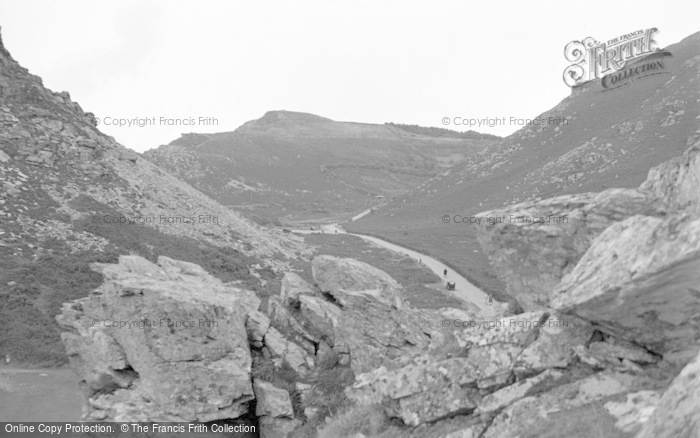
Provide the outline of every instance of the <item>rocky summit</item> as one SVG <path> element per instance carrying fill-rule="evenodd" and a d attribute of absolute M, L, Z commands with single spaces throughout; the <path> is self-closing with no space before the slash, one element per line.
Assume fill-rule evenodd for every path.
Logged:
<path fill-rule="evenodd" d="M 357 260 L 320 255 L 311 261 L 312 283 L 288 271 L 279 290 L 263 307 L 253 292 L 223 283 L 196 265 L 160 256 L 155 264 L 140 257 L 123 256 L 117 264 L 95 264 L 91 267 L 102 274 L 105 282 L 87 297 L 65 304 L 58 318 L 71 362 L 83 381 L 86 398 L 84 419 L 131 421 L 217 421 L 243 419 L 256 424 L 264 437 L 621 437 L 696 437 L 700 431 L 697 376 L 700 346 L 697 323 L 700 263 L 700 211 L 698 205 L 699 146 L 693 144 L 684 155 L 654 168 L 639 189 L 610 190 L 596 194 L 571 195 L 512 206 L 506 211 L 489 211 L 483 215 L 569 214 L 572 221 L 558 225 L 495 223 L 483 229 L 483 246 L 502 269 L 505 281 L 522 308 L 518 313 L 476 314 L 459 309 L 416 309 L 402 299 L 402 286 L 383 271 Z"/>

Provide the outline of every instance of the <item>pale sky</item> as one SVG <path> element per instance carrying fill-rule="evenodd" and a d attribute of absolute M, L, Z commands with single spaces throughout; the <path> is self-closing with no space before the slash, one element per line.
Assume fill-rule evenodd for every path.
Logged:
<path fill-rule="evenodd" d="M 660 29 L 655 38 L 660 48 L 670 45 L 699 30 L 700 4 L 697 0 L 663 2 L 641 0 L 568 2 L 480 1 L 279 1 L 156 1 L 0 0 L 0 24 L 5 45 L 19 63 L 44 79 L 44 85 L 55 91 L 69 91 L 72 99 L 104 121 L 142 117 L 156 117 L 155 126 L 108 126 L 103 121 L 99 128 L 126 146 L 141 152 L 171 141 L 184 132 L 230 132 L 246 121 L 258 118 L 271 109 L 308 112 L 336 120 L 375 123 L 394 122 L 468 130 L 464 126 L 444 125 L 441 119 L 499 117 L 532 118 L 552 107 L 571 92 L 561 78 L 568 64 L 562 51 L 568 42 L 591 36 L 602 42 L 649 26 Z M 506 136 L 521 127 L 509 124 L 495 127 L 472 127 L 477 131 Z M 194 119 L 194 126 L 161 126 L 161 119 Z M 219 125 L 201 126 L 198 117 L 215 117 Z"/>

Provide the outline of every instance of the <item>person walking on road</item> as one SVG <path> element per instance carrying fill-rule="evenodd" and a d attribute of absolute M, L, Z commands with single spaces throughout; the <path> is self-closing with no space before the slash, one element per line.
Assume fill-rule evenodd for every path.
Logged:
<path fill-rule="evenodd" d="M 444 269 L 443 273 L 445 278 L 446 276 L 447 278 L 447 273 L 448 273 L 447 269 Z"/>

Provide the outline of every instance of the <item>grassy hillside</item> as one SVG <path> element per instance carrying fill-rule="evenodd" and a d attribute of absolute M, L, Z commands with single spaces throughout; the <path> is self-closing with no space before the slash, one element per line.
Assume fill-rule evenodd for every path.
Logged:
<path fill-rule="evenodd" d="M 95 128 L 91 114 L 86 112 L 65 92 L 57 93 L 45 88 L 40 78 L 31 74 L 11 57 L 0 40 L 0 357 L 10 354 L 16 364 L 61 364 L 66 360 L 54 318 L 62 303 L 84 296 L 101 283 L 102 278 L 89 269 L 90 262 L 115 262 L 119 254 L 139 254 L 154 261 L 158 254 L 197 263 L 224 281 L 235 281 L 251 288 L 264 288 L 265 280 L 274 276 L 273 270 L 278 270 L 306 251 L 304 245 L 292 237 L 264 229 L 221 205 L 138 156 Z"/>
<path fill-rule="evenodd" d="M 498 143 L 468 158 L 440 176 L 346 227 L 355 232 L 376 234 L 412 248 L 424 250 L 442 259 L 486 290 L 498 295 L 504 287 L 497 277 L 498 266 L 491 267 L 474 237 L 475 224 L 461 223 L 461 218 L 473 216 L 480 212 L 527 200 L 542 199 L 560 194 L 596 191 L 611 187 L 636 187 L 644 180 L 650 168 L 680 154 L 698 138 L 700 107 L 700 34 L 695 34 L 666 49 L 673 55 L 664 58 L 665 71 L 661 74 L 643 78 L 611 91 L 604 91 L 599 80 L 576 90 L 554 108 L 536 117 L 548 120 L 544 125 L 527 126 Z"/>
<path fill-rule="evenodd" d="M 259 119 L 248 122 L 233 132 L 214 134 L 187 134 L 165 146 L 145 152 L 144 157 L 186 181 L 224 204 L 247 214 L 252 214 L 274 220 L 291 221 L 338 215 L 347 216 L 375 205 L 379 197 L 392 197 L 404 194 L 492 143 L 499 138 L 471 132 L 460 133 L 443 129 L 392 124 L 380 125 L 340 122 L 309 114 L 272 110 Z"/>

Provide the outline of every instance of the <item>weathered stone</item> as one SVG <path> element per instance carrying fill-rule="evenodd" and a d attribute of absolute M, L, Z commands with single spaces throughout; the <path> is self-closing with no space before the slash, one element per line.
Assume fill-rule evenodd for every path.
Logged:
<path fill-rule="evenodd" d="M 257 348 L 261 348 L 263 345 L 263 341 L 266 333 L 270 326 L 270 319 L 260 311 L 252 311 L 248 313 L 245 325 L 248 334 L 248 338 L 252 345 Z"/>
<path fill-rule="evenodd" d="M 267 331 L 264 339 L 264 343 L 272 355 L 274 361 L 279 368 L 285 362 L 295 371 L 303 375 L 313 368 L 314 363 L 310 356 L 305 351 L 302 347 L 284 337 L 280 332 L 271 326 Z"/>
<path fill-rule="evenodd" d="M 508 293 L 517 299 L 526 310 L 546 307 L 563 276 L 570 273 L 598 235 L 611 225 L 636 215 L 664 218 L 669 212 L 685 211 L 696 217 L 700 216 L 700 153 L 700 146 L 695 142 L 682 157 L 675 158 L 650 170 L 646 181 L 637 189 L 609 189 L 597 194 L 591 193 L 561 196 L 545 200 L 516 204 L 505 209 L 482 213 L 477 216 L 500 219 L 485 222 L 483 226 L 477 227 L 477 235 L 482 246 L 506 283 Z"/>
<path fill-rule="evenodd" d="M 117 421 L 209 421 L 239 417 L 247 411 L 248 402 L 254 398 L 251 382 L 251 358 L 244 325 L 247 305 L 233 288 L 224 286 L 217 278 L 187 275 L 189 265 L 163 258 L 161 268 L 139 256 L 121 257 L 119 265 L 94 264 L 93 268 L 105 274 L 106 282 L 94 293 L 67 306 L 57 320 L 72 332 L 63 335 L 69 350 L 78 356 L 76 370 L 89 387 L 88 398 L 104 400 L 97 416 Z M 88 408 L 84 418 L 92 418 Z M 117 389 L 128 381 L 128 388 Z M 108 387 L 109 378 L 116 384 Z M 96 327 L 93 321 L 101 321 Z"/>
<path fill-rule="evenodd" d="M 694 356 L 700 345 L 700 322 L 696 317 L 700 310 L 700 289 L 700 220 L 686 214 L 665 219 L 635 216 L 612 226 L 599 236 L 572 272 L 564 278 L 556 291 L 552 306 L 603 326 L 618 337 L 632 341 L 667 357 L 676 357 L 678 362 L 687 361 Z"/>
<path fill-rule="evenodd" d="M 500 389 L 486 396 L 478 402 L 476 413 L 485 413 L 499 410 L 527 396 L 532 389 L 543 382 L 551 384 L 551 382 L 562 378 L 563 373 L 552 370 L 547 370 L 533 377 L 513 384 Z"/>
<path fill-rule="evenodd" d="M 547 306 L 553 292 L 564 275 L 571 271 L 595 238 L 609 226 L 634 214 L 657 216 L 664 215 L 668 207 L 646 192 L 624 189 L 610 189 L 603 192 L 560 196 L 546 200 L 516 204 L 505 209 L 481 213 L 476 216 L 506 218 L 500 221 L 487 222 L 476 228 L 478 239 L 494 266 L 499 266 L 499 274 L 505 280 L 507 293 L 516 299 L 525 310 L 541 309 Z"/>
<path fill-rule="evenodd" d="M 693 361 L 689 363 L 673 381 L 661 398 L 655 411 L 649 420 L 643 427 L 637 438 L 692 438 L 700 436 L 700 353 Z"/>
<path fill-rule="evenodd" d="M 283 417 L 293 418 L 293 410 L 291 400 L 289 394 L 286 390 L 275 387 L 273 384 L 256 378 L 253 383 L 256 400 L 256 416 L 267 416 L 275 418 Z"/>
<path fill-rule="evenodd" d="M 370 265 L 353 259 L 332 257 L 332 256 L 316 256 L 312 262 L 312 272 L 314 280 L 321 291 L 334 296 L 344 293 L 374 291 L 373 296 L 383 300 L 386 304 L 393 305 L 398 297 L 402 303 L 404 301 L 400 293 L 401 286 L 386 273 Z"/>
<path fill-rule="evenodd" d="M 646 180 L 639 189 L 651 192 L 658 198 L 669 204 L 673 208 L 692 212 L 697 218 L 700 214 L 700 171 L 700 145 L 693 145 L 682 156 L 670 160 L 650 170 Z"/>
<path fill-rule="evenodd" d="M 297 305 L 301 295 L 308 295 L 312 296 L 317 295 L 317 293 L 312 286 L 298 275 L 294 273 L 286 273 L 282 280 L 280 295 L 283 302 L 287 305 Z"/>
<path fill-rule="evenodd" d="M 494 438 L 526 436 L 530 437 L 549 436 L 553 437 L 574 436 L 586 437 L 591 436 L 604 436 L 608 438 L 626 438 L 630 435 L 614 426 L 617 418 L 606 411 L 601 403 L 624 400 L 628 393 L 637 391 L 649 383 L 632 375 L 613 373 L 598 373 L 569 384 L 558 386 L 548 391 L 523 398 L 502 410 L 494 419 L 484 434 L 484 438 Z"/>
<path fill-rule="evenodd" d="M 631 345 L 623 345 L 606 342 L 592 342 L 588 349 L 590 354 L 598 359 L 606 358 L 620 361 L 624 359 L 627 359 L 637 363 L 647 364 L 656 362 L 658 359 L 640 347 L 635 347 Z"/>
<path fill-rule="evenodd" d="M 539 329 L 537 340 L 525 348 L 517 358 L 516 367 L 520 372 L 528 372 L 537 371 L 549 368 L 563 368 L 569 365 L 575 356 L 574 348 L 578 346 L 585 347 L 591 338 L 593 330 L 589 323 L 581 319 L 552 312 Z"/>
<path fill-rule="evenodd" d="M 317 342 L 323 338 L 332 345 L 335 338 L 335 329 L 338 325 L 338 321 L 341 315 L 341 311 L 337 306 L 317 297 L 301 296 L 299 298 L 302 328 L 313 337 L 312 340 Z"/>
<path fill-rule="evenodd" d="M 537 333 L 541 327 L 545 324 L 549 316 L 547 312 L 540 311 L 516 315 L 495 320 L 490 320 L 476 321 L 483 323 L 480 325 L 472 326 L 462 331 L 455 334 L 459 342 L 460 346 L 468 348 L 472 346 L 487 346 L 492 344 L 501 343 L 515 344 L 524 347 L 533 342 L 537 337 Z"/>

